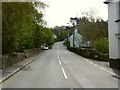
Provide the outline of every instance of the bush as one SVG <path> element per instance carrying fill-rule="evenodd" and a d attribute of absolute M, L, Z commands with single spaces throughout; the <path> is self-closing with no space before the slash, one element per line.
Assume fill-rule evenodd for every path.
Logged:
<path fill-rule="evenodd" d="M 64 40 L 63 44 L 67 47 L 71 46 L 70 45 L 70 43 L 68 39 Z"/>
<path fill-rule="evenodd" d="M 104 53 L 108 53 L 109 51 L 108 39 L 104 37 L 103 38 L 97 39 L 93 42 L 93 47 L 99 52 Z"/>
<path fill-rule="evenodd" d="M 55 44 L 51 44 L 49 47 L 49 49 L 52 49 L 54 45 Z"/>

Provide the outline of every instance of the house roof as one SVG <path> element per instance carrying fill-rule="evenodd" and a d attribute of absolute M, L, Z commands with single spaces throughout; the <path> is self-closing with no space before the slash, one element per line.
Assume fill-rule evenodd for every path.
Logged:
<path fill-rule="evenodd" d="M 103 3 L 107 4 L 111 2 L 120 2 L 120 0 L 107 0 Z"/>

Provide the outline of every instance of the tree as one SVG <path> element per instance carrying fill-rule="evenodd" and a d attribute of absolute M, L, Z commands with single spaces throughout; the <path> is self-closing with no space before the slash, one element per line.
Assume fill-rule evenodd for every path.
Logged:
<path fill-rule="evenodd" d="M 99 39 L 96 39 L 93 44 L 94 48 L 99 52 L 106 53 L 110 52 L 109 51 L 108 39 L 104 37 L 103 37 Z"/>
<path fill-rule="evenodd" d="M 46 38 L 45 43 L 49 46 L 53 44 L 54 42 L 53 34 L 52 30 L 48 28 L 44 28 L 44 33 L 46 34 Z"/>
<path fill-rule="evenodd" d="M 98 38 L 106 37 L 107 39 L 108 35 L 108 27 L 107 29 L 108 25 L 107 21 L 105 21 L 99 17 L 97 18 L 95 18 L 94 14 L 96 13 L 92 13 L 96 11 L 90 11 L 92 12 L 84 12 L 82 17 L 79 18 L 79 24 L 78 28 L 79 32 L 83 37 L 86 41 L 90 41 L 92 44 L 93 42 L 96 38 L 100 39 Z"/>
<path fill-rule="evenodd" d="M 2 23 L 3 39 L 2 44 L 3 50 L 2 48 L 4 54 L 5 53 L 9 53 L 15 51 L 21 51 L 25 49 L 33 48 L 37 45 L 34 45 L 35 33 L 37 28 L 36 27 L 37 25 L 42 26 L 44 25 L 44 20 L 42 19 L 43 15 L 42 12 L 38 12 L 37 8 L 38 8 L 39 5 L 39 8 L 42 8 L 46 6 L 42 3 L 26 2 L 3 2 L 2 5 L 2 20 L 3 18 Z M 42 34 L 41 32 L 40 34 Z"/>
<path fill-rule="evenodd" d="M 53 30 L 52 30 L 57 37 L 57 41 L 62 41 L 67 38 L 71 35 L 71 28 L 67 26 L 59 26 L 61 27 L 56 26 L 56 28 L 55 26 Z"/>

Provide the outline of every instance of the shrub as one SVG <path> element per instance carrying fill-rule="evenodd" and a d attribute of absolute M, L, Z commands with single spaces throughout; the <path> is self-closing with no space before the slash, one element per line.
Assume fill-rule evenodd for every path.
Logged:
<path fill-rule="evenodd" d="M 49 47 L 49 49 L 52 49 L 54 45 L 55 44 L 51 44 Z"/>
<path fill-rule="evenodd" d="M 93 42 L 93 47 L 99 52 L 104 53 L 108 53 L 109 51 L 108 39 L 104 37 L 103 38 L 97 39 Z"/>
<path fill-rule="evenodd" d="M 70 43 L 68 39 L 64 40 L 63 44 L 67 47 L 71 46 L 70 45 Z"/>

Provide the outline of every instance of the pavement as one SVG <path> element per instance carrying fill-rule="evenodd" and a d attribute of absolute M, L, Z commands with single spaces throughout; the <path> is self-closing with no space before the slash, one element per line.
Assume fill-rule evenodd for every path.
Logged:
<path fill-rule="evenodd" d="M 3 78 L 1 82 L 3 88 L 118 88 L 118 84 L 119 78 L 118 74 L 114 72 L 116 70 L 114 70 L 109 67 L 108 66 L 108 62 L 96 61 L 89 59 L 84 58 L 67 50 L 60 41 L 57 44 L 56 42 L 53 48 L 54 49 L 46 50 L 44 51 L 28 58 L 10 67 L 3 70 Z"/>
<path fill-rule="evenodd" d="M 22 69 L 26 66 L 33 62 L 36 58 L 38 58 L 41 52 L 41 51 L 37 53 L 38 54 L 32 55 L 33 56 L 27 58 L 20 62 L 13 64 L 13 65 L 2 70 L 1 69 L 0 75 L 2 75 L 0 78 L 0 84 L 4 82 L 4 81 L 8 79 L 16 73 Z"/>

